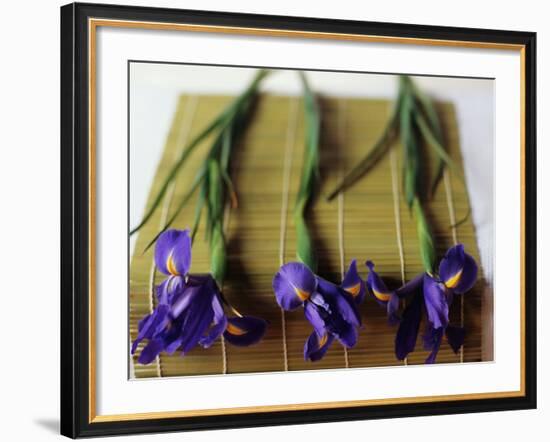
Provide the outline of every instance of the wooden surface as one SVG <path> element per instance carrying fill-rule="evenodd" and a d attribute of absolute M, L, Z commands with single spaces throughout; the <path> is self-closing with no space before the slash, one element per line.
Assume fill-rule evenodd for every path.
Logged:
<path fill-rule="evenodd" d="M 235 150 L 232 175 L 239 199 L 238 208 L 230 211 L 227 225 L 228 251 L 228 274 L 223 290 L 227 298 L 243 313 L 259 316 L 269 321 L 268 333 L 258 345 L 247 348 L 238 348 L 225 344 L 227 373 L 284 371 L 282 316 L 271 287 L 271 281 L 281 262 L 294 261 L 296 240 L 292 220 L 292 210 L 299 181 L 303 151 L 303 117 L 301 100 L 297 97 L 263 96 L 259 101 L 249 128 Z M 319 197 L 310 215 L 310 221 L 319 257 L 319 274 L 337 283 L 342 277 L 342 259 L 346 268 L 352 258 L 358 259 L 360 274 L 366 278 L 365 259 L 374 260 L 378 271 L 392 287 L 399 287 L 404 273 L 406 281 L 422 271 L 415 224 L 401 195 L 400 147 L 397 143 L 370 173 L 338 199 L 328 203 L 323 196 Z M 352 168 L 381 133 L 387 121 L 391 103 L 385 100 L 321 98 L 322 119 L 321 172 L 323 179 L 321 195 L 326 194 L 343 174 Z M 170 214 L 192 180 L 210 141 L 206 140 L 191 158 L 166 196 L 163 210 L 157 210 L 150 222 L 139 232 L 130 268 L 130 339 L 135 339 L 139 319 L 149 313 L 155 300 L 151 296 L 152 250 L 141 252 L 158 229 L 164 215 Z M 467 332 L 463 353 L 456 356 L 444 341 L 436 362 L 469 362 L 492 359 L 491 330 L 481 326 L 492 321 L 492 292 L 484 280 L 482 268 L 475 288 L 462 298 L 456 297 L 451 309 L 451 321 L 459 325 L 463 319 Z M 210 121 L 232 97 L 218 96 L 181 96 L 162 158 L 151 190 L 150 199 L 158 189 L 171 164 L 188 141 Z M 349 367 L 404 365 L 394 357 L 393 344 L 396 328 L 387 325 L 385 313 L 370 296 L 360 308 L 364 324 L 357 346 L 348 351 Z M 450 173 L 447 180 L 441 180 L 433 199 L 427 206 L 440 257 L 454 242 L 450 219 L 453 212 L 458 220 L 467 212 L 467 195 L 461 178 Z M 222 343 L 218 341 L 210 349 L 194 348 L 186 357 L 161 355 L 154 363 L 144 367 L 132 359 L 135 377 L 146 377 L 209 374 L 221 374 L 223 369 Z M 345 367 L 344 349 L 336 340 L 323 360 L 313 363 L 303 360 L 303 346 L 312 329 L 300 310 L 285 313 L 288 370 L 301 370 Z M 439 103 L 438 109 L 443 126 L 447 151 L 462 169 L 454 107 L 449 103 Z M 208 250 L 201 227 L 193 247 L 192 273 L 208 272 L 209 267 Z M 456 229 L 456 237 L 480 263 L 473 224 L 470 219 Z M 183 229 L 191 226 L 194 213 L 193 198 L 172 227 Z M 428 353 L 421 348 L 422 323 L 417 349 L 407 360 L 408 364 L 422 364 Z M 156 272 L 155 284 L 165 277 Z M 426 170 L 432 170 L 432 165 L 426 161 Z M 287 200 L 287 212 L 281 212 Z"/>

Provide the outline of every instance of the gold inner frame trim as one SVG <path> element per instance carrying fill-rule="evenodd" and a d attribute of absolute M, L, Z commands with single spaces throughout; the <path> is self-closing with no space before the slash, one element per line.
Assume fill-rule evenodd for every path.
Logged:
<path fill-rule="evenodd" d="M 255 412 L 272 412 L 372 406 L 467 400 L 475 400 L 520 397 L 525 396 L 525 146 L 525 45 L 483 42 L 351 34 L 239 27 L 101 19 L 89 18 L 88 23 L 88 39 L 89 137 L 89 258 L 89 403 L 89 423 L 206 416 L 245 414 Z M 96 415 L 96 302 L 95 298 L 96 292 L 95 276 L 96 272 L 96 142 L 96 31 L 99 26 L 106 27 L 197 32 L 251 36 L 282 37 L 396 44 L 504 50 L 518 51 L 520 55 L 520 156 L 521 179 L 520 188 L 521 197 L 520 258 L 520 389 L 516 391 L 496 392 L 376 399 L 242 407 L 154 412 L 105 415 Z"/>

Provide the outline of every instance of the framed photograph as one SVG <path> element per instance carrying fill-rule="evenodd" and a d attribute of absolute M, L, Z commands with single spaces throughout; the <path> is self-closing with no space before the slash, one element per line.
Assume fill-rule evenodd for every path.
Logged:
<path fill-rule="evenodd" d="M 61 7 L 61 195 L 62 199 L 61 264 L 61 433 L 70 437 L 228 428 L 536 408 L 536 246 L 535 33 L 71 3 Z"/>

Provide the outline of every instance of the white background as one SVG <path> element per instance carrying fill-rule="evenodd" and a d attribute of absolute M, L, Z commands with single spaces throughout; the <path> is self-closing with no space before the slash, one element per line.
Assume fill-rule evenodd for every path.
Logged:
<path fill-rule="evenodd" d="M 0 323 L 3 349 L 0 377 L 3 419 L 0 431 L 6 440 L 47 440 L 57 437 L 59 348 L 58 343 L 58 316 L 59 268 L 58 262 L 59 194 L 59 89 L 59 1 L 28 2 L 12 4 L 4 9 L 1 41 L 2 65 L 0 72 L 1 140 L 0 182 L 3 207 L 2 227 L 3 313 Z M 269 3 L 233 0 L 230 7 L 224 1 L 151 1 L 126 3 L 237 11 L 445 25 L 499 28 L 539 31 L 538 59 L 539 147 L 545 146 L 549 140 L 542 123 L 547 117 L 546 104 L 550 99 L 544 79 L 549 77 L 548 60 L 542 56 L 550 47 L 550 35 L 547 30 L 549 16 L 542 9 L 543 2 L 512 2 L 507 13 L 505 2 L 462 1 L 451 6 L 437 2 L 396 2 L 364 3 L 339 1 L 329 3 L 280 1 Z M 514 412 L 286 427 L 134 437 L 125 440 L 216 440 L 221 437 L 228 441 L 273 440 L 304 437 L 327 441 L 343 435 L 355 438 L 394 440 L 423 440 L 430 438 L 461 441 L 468 437 L 513 440 L 534 436 L 548 428 L 549 413 L 547 407 L 548 383 L 543 376 L 548 360 L 549 325 L 539 322 L 539 410 Z M 539 154 L 539 225 L 543 225 L 550 213 L 543 203 L 543 191 L 548 185 L 548 174 L 542 174 L 549 154 L 541 148 Z M 542 228 L 539 234 L 539 275 L 543 274 L 547 236 Z M 548 307 L 545 281 L 539 278 L 539 313 Z"/>

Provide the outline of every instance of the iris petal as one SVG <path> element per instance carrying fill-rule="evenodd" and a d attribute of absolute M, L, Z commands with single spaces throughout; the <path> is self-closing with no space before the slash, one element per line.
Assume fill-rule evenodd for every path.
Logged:
<path fill-rule="evenodd" d="M 250 316 L 245 316 L 241 317 L 227 318 L 227 326 L 223 337 L 230 343 L 236 346 L 249 346 L 255 344 L 261 340 L 265 333 L 267 328 L 267 322 L 262 319 Z"/>
<path fill-rule="evenodd" d="M 323 295 L 318 291 L 317 291 L 312 294 L 308 300 L 310 302 L 321 308 L 326 311 L 327 314 L 332 314 L 333 310 L 330 305 L 329 302 L 332 298 L 331 296 L 325 293 L 325 296 Z"/>
<path fill-rule="evenodd" d="M 338 309 L 343 319 L 348 323 L 358 328 L 361 324 L 361 320 L 359 312 L 357 308 L 356 304 L 353 299 L 345 294 L 340 294 L 336 299 Z"/>
<path fill-rule="evenodd" d="M 180 348 L 184 338 L 181 334 L 176 336 L 172 336 L 171 339 L 165 339 L 165 346 L 164 350 L 168 355 L 172 355 L 174 353 Z"/>
<path fill-rule="evenodd" d="M 158 269 L 163 273 L 167 275 L 184 276 L 188 273 L 191 262 L 191 239 L 189 235 L 189 230 L 181 230 L 171 229 L 162 233 L 157 240 L 155 248 L 155 263 Z"/>
<path fill-rule="evenodd" d="M 316 333 L 320 336 L 326 333 L 325 321 L 323 319 L 319 311 L 319 308 L 313 303 L 308 300 L 305 304 L 304 313 L 306 318 L 310 323 L 313 327 Z"/>
<path fill-rule="evenodd" d="M 394 292 L 387 304 L 387 312 L 388 322 L 390 325 L 394 325 L 398 323 L 399 323 L 400 319 L 398 312 L 399 308 L 399 297 Z"/>
<path fill-rule="evenodd" d="M 217 296 L 217 287 L 215 282 L 211 276 L 200 280 L 200 285 L 190 285 L 180 297 L 175 301 L 171 311 L 172 323 L 166 337 L 166 349 L 169 353 L 173 352 L 177 349 L 181 349 L 182 356 L 186 354 L 194 347 L 198 344 L 201 338 L 209 328 L 214 316 L 214 311 L 212 305 L 213 297 Z"/>
<path fill-rule="evenodd" d="M 435 329 L 447 327 L 449 321 L 448 317 L 449 313 L 449 308 L 445 294 L 445 290 L 443 285 L 427 274 L 425 274 L 424 277 L 423 289 L 425 305 L 429 321 Z"/>
<path fill-rule="evenodd" d="M 181 293 L 174 295 L 171 310 L 171 315 L 175 318 L 179 316 L 187 310 L 194 301 L 201 293 L 201 286 L 188 286 Z"/>
<path fill-rule="evenodd" d="M 360 324 L 360 318 L 357 306 L 352 297 L 340 287 L 330 282 L 318 277 L 317 286 L 317 290 L 305 304 L 305 316 L 314 328 L 317 337 L 330 336 L 331 338 L 336 338 L 346 347 L 351 348 L 356 344 L 358 335 L 357 328 Z M 313 336 L 308 339 L 304 350 L 306 359 L 322 357 L 326 351 L 323 345 L 316 342 Z"/>
<path fill-rule="evenodd" d="M 144 348 L 141 352 L 138 361 L 141 364 L 146 365 L 152 362 L 164 348 L 164 343 L 161 337 L 150 341 Z"/>
<path fill-rule="evenodd" d="M 396 293 L 399 298 L 403 298 L 416 293 L 422 292 L 424 277 L 424 273 L 420 273 L 412 279 L 396 290 Z"/>
<path fill-rule="evenodd" d="M 195 297 L 192 304 L 187 311 L 185 320 L 182 325 L 181 332 L 181 348 L 184 355 L 198 344 L 200 339 L 209 327 L 213 319 L 214 313 L 212 307 L 212 298 L 216 293 L 207 289 L 210 287 L 204 287 L 200 294 Z"/>
<path fill-rule="evenodd" d="M 319 337 L 316 332 L 313 332 L 306 341 L 304 347 L 304 359 L 309 360 L 313 362 L 317 361 L 323 358 L 331 344 L 333 340 L 333 336 L 329 334 L 325 334 Z"/>
<path fill-rule="evenodd" d="M 343 319 L 345 321 L 355 326 L 360 326 L 361 322 L 360 315 L 356 304 L 350 295 L 338 286 L 322 278 L 318 278 L 317 292 L 323 297 L 330 307 L 330 311 L 334 314 L 338 313 Z"/>
<path fill-rule="evenodd" d="M 452 290 L 455 294 L 462 294 L 470 290 L 474 285 L 477 279 L 478 268 L 476 263 L 474 259 L 469 254 L 465 254 L 464 264 L 460 279 Z"/>
<path fill-rule="evenodd" d="M 448 289 L 451 289 L 454 293 L 461 294 L 466 292 L 472 288 L 476 281 L 478 268 L 476 263 L 472 256 L 465 253 L 463 244 L 458 244 L 448 250 L 445 256 L 440 263 L 439 274 L 442 281 Z"/>
<path fill-rule="evenodd" d="M 138 335 L 136 339 L 132 344 L 131 353 L 134 354 L 139 344 L 143 339 L 147 339 L 151 340 L 155 337 L 159 330 L 163 330 L 167 325 L 169 308 L 165 305 L 160 305 L 154 309 L 152 313 L 143 318 L 138 325 Z"/>
<path fill-rule="evenodd" d="M 452 247 L 446 252 L 445 257 L 441 260 L 439 268 L 439 275 L 443 283 L 449 288 L 453 288 L 459 279 L 463 269 L 465 256 L 463 244 L 458 244 Z"/>
<path fill-rule="evenodd" d="M 338 332 L 333 334 L 337 337 L 341 344 L 348 348 L 354 347 L 357 342 L 358 335 L 357 328 L 352 325 L 348 323 L 342 323 L 340 327 L 338 328 Z"/>
<path fill-rule="evenodd" d="M 302 305 L 311 295 L 315 291 L 317 282 L 315 276 L 308 267 L 301 263 L 294 262 L 283 265 L 273 279 L 273 286 L 278 304 L 285 310 L 292 310 Z"/>
<path fill-rule="evenodd" d="M 365 283 L 360 277 L 357 270 L 357 263 L 355 259 L 351 261 L 351 262 L 348 270 L 345 275 L 343 280 L 341 286 L 347 293 L 351 295 L 355 302 L 359 304 L 364 300 L 366 289 Z"/>
<path fill-rule="evenodd" d="M 169 302 L 168 286 L 169 284 L 170 278 L 167 278 L 159 284 L 156 288 L 157 299 L 160 304 L 168 304 Z"/>
<path fill-rule="evenodd" d="M 421 319 L 422 309 L 422 294 L 418 291 L 405 309 L 395 338 L 395 352 L 397 359 L 402 360 L 406 358 L 408 354 L 414 351 L 418 334 Z"/>
<path fill-rule="evenodd" d="M 175 296 L 176 297 L 183 292 L 186 286 L 185 282 L 183 277 L 177 276 L 170 276 L 157 286 L 157 298 L 160 304 L 172 304 Z"/>
<path fill-rule="evenodd" d="M 199 344 L 204 348 L 209 348 L 223 333 L 227 326 L 227 318 L 224 312 L 223 308 L 221 304 L 218 296 L 214 296 L 212 300 L 213 318 L 213 323 L 208 332 L 208 333 L 199 340 Z"/>
<path fill-rule="evenodd" d="M 465 330 L 463 327 L 451 326 L 449 325 L 446 329 L 446 336 L 449 343 L 454 352 L 454 353 L 458 353 L 464 342 L 465 336 Z"/>
<path fill-rule="evenodd" d="M 431 353 L 425 361 L 426 364 L 431 364 L 435 363 L 436 358 L 439 351 L 444 331 L 444 329 L 440 328 L 436 329 L 430 326 L 429 326 L 427 331 L 423 338 L 424 342 L 424 348 L 427 350 L 431 350 Z"/>
<path fill-rule="evenodd" d="M 369 290 L 374 297 L 380 305 L 385 306 L 388 301 L 390 300 L 392 293 L 387 287 L 385 283 L 374 269 L 374 263 L 371 261 L 367 261 L 366 264 L 369 269 L 369 273 L 367 277 L 367 286 Z"/>
<path fill-rule="evenodd" d="M 197 345 L 208 347 L 224 332 L 230 329 L 220 298 L 220 293 L 216 283 L 211 274 L 205 275 L 187 275 L 185 282 L 182 277 L 174 276 L 169 277 L 166 284 L 161 284 L 158 288 L 159 300 L 169 300 L 169 303 L 160 303 L 151 315 L 146 316 L 138 325 L 138 336 L 132 346 L 132 353 L 136 351 L 138 345 L 144 338 L 149 340 L 138 360 L 141 364 L 150 363 L 162 350 L 170 354 L 178 350 L 184 355 Z M 229 336 L 228 340 L 236 345 L 249 345 L 262 337 L 265 332 L 266 324 L 262 319 L 249 318 L 233 318 L 234 324 L 238 327 L 247 329 L 234 340 Z M 169 284 L 171 280 L 181 289 L 172 289 Z"/>

